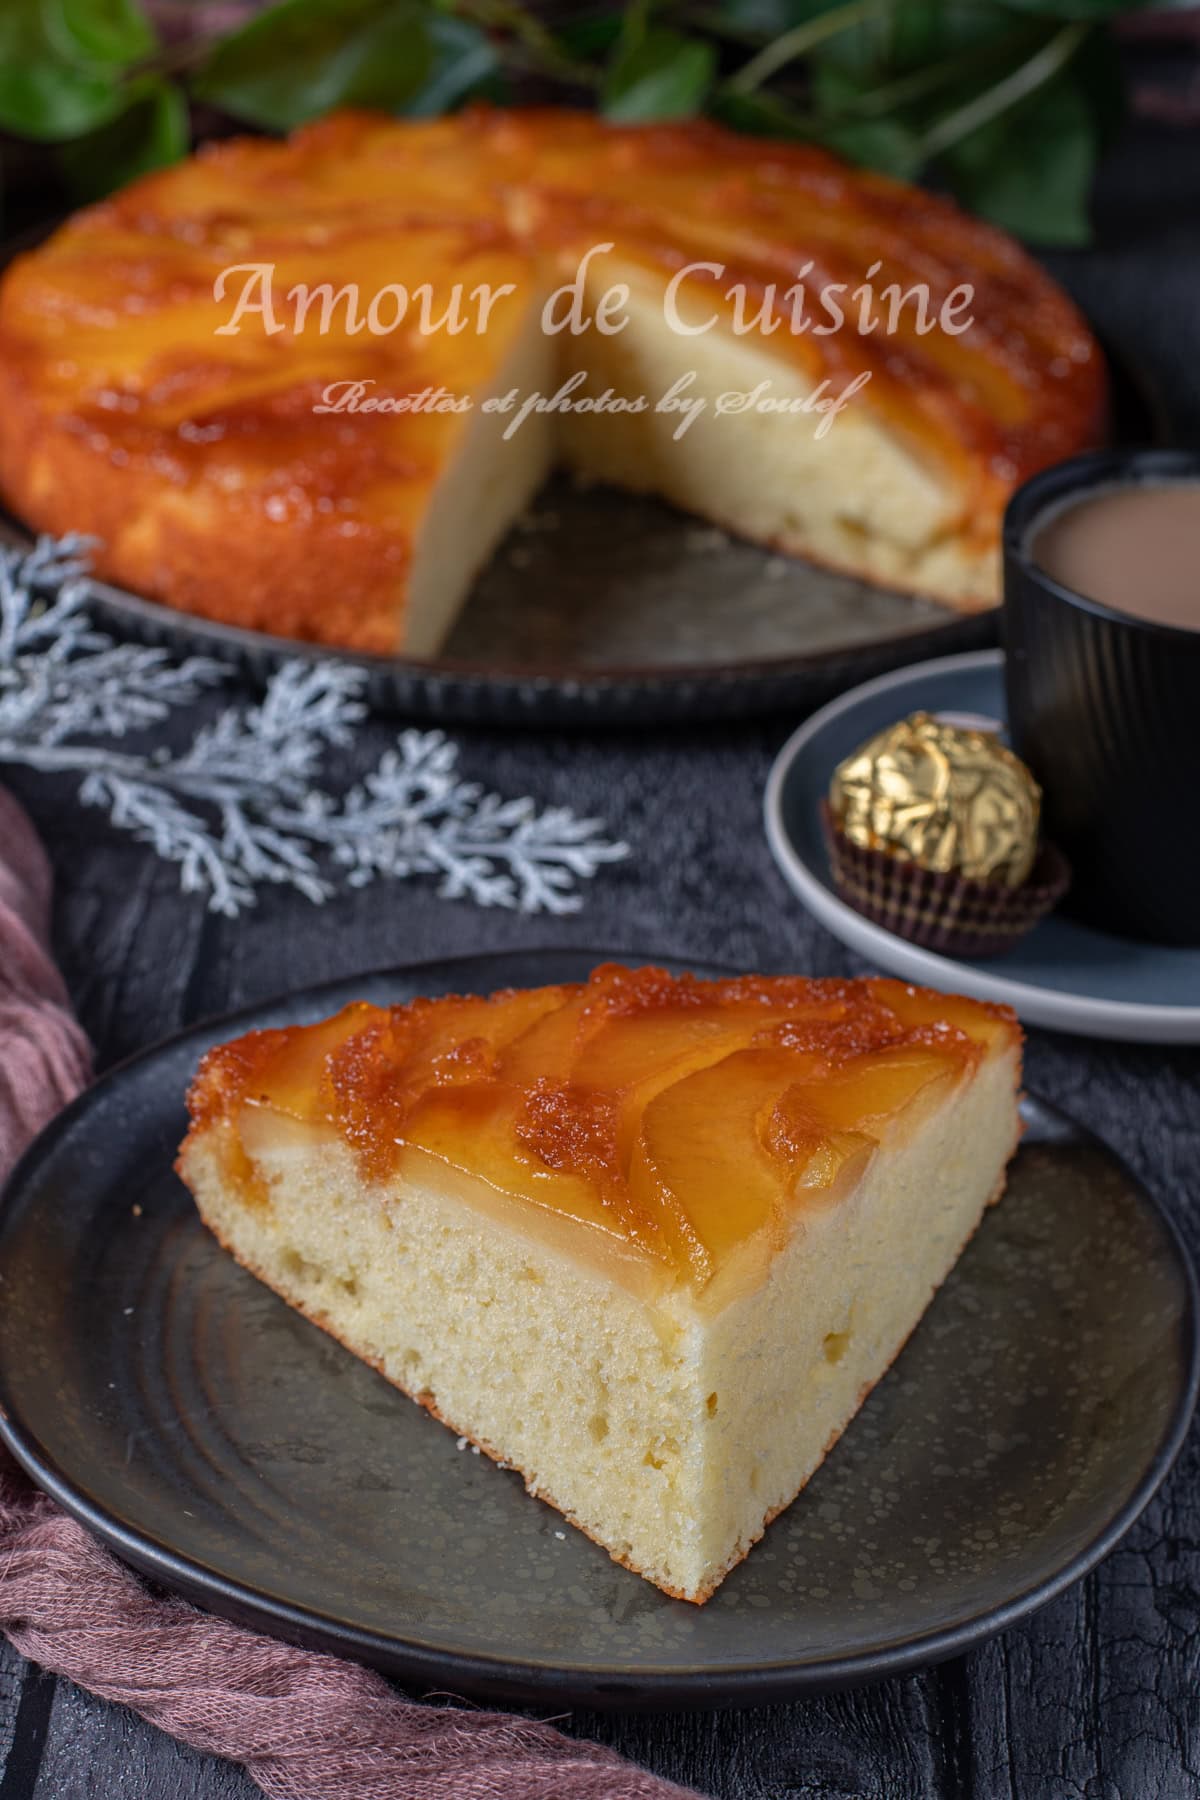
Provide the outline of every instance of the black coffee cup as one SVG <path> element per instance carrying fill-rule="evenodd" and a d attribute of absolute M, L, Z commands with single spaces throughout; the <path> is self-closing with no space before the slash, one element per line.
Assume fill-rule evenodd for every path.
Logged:
<path fill-rule="evenodd" d="M 1176 945 L 1200 945 L 1200 631 L 1137 618 L 1074 592 L 1037 566 L 1030 543 L 1050 511 L 1104 488 L 1130 482 L 1200 482 L 1200 453 L 1180 450 L 1111 450 L 1081 456 L 1043 471 L 1024 484 L 1009 503 L 1004 526 L 1004 633 L 1008 717 L 1013 746 L 1042 785 L 1044 829 L 1072 864 L 1073 880 L 1063 910 L 1088 923 L 1132 938 Z"/>

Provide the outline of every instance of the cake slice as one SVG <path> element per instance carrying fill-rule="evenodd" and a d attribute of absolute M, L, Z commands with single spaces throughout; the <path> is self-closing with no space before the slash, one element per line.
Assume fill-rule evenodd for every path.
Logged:
<path fill-rule="evenodd" d="M 703 1602 L 810 1477 L 910 1334 L 1003 1183 L 1018 1134 L 1019 1029 L 1010 1011 L 881 979 L 853 982 L 751 977 L 714 982 L 605 965 L 584 984 L 419 1001 L 387 1010 L 360 1003 L 317 1025 L 251 1033 L 207 1054 L 189 1096 L 192 1123 L 177 1165 L 210 1229 L 243 1265 L 455 1430 L 524 1475 L 527 1484 L 622 1562 L 673 1596 Z"/>

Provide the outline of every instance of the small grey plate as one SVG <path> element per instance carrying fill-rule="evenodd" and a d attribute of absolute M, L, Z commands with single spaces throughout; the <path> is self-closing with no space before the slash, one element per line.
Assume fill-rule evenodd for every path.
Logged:
<path fill-rule="evenodd" d="M 631 1707 L 751 1703 L 892 1673 L 963 1650 L 1045 1602 L 1107 1553 L 1138 1516 L 1170 1467 L 1191 1415 L 1197 1385 L 1196 1296 L 1190 1265 L 1172 1226 L 1112 1153 L 1041 1101 L 1026 1102 L 1027 1131 L 1005 1198 L 990 1213 L 908 1345 L 806 1490 L 702 1609 L 665 1597 L 526 1494 L 518 1477 L 489 1463 L 242 1271 L 204 1230 L 171 1164 L 186 1123 L 183 1094 L 201 1052 L 236 1031 L 322 1016 L 343 1003 L 580 978 L 602 957 L 562 951 L 480 957 L 345 980 L 189 1030 L 108 1074 L 49 1127 L 15 1173 L 0 1215 L 0 1431 L 25 1468 L 67 1508 L 136 1566 L 212 1609 L 291 1639 L 362 1658 L 416 1682 L 462 1692 Z"/>
<path fill-rule="evenodd" d="M 861 915 L 836 891 L 817 811 L 838 763 L 875 732 L 917 710 L 1003 732 L 1007 726 L 1002 652 L 988 651 L 919 663 L 858 686 L 812 715 L 786 742 L 771 771 L 764 798 L 765 829 L 772 853 L 797 897 L 828 930 L 876 967 L 914 982 L 1011 1005 L 1025 1022 L 1088 1037 L 1172 1044 L 1200 1044 L 1200 949 L 1137 942 L 1081 924 L 1059 909 L 1003 955 L 973 960 L 954 958 L 918 947 Z"/>

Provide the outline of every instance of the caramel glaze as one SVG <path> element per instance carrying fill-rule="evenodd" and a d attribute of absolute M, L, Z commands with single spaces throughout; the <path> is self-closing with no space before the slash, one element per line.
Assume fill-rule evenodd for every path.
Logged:
<path fill-rule="evenodd" d="M 340 1133 L 368 1182 L 387 1182 L 414 1148 L 533 1205 L 564 1214 L 700 1288 L 753 1236 L 782 1240 L 798 1207 L 826 1204 L 920 1097 L 933 1098 L 970 1074 L 990 1048 L 1019 1043 L 1020 1032 L 1010 1011 L 885 980 L 850 981 L 747 977 L 716 982 L 606 964 L 584 984 L 427 1000 L 387 1009 L 360 1003 L 317 1025 L 251 1033 L 208 1052 L 188 1098 L 194 1133 L 222 1125 L 235 1149 L 226 1166 L 251 1203 L 264 1197 L 240 1140 L 242 1109 L 262 1107 Z"/>
<path fill-rule="evenodd" d="M 968 282 L 974 323 L 962 336 L 918 331 L 911 305 L 895 335 L 861 333 L 853 322 L 823 338 L 779 328 L 759 341 L 818 381 L 871 373 L 870 402 L 959 497 L 954 531 L 983 546 L 994 543 L 1007 494 L 1033 470 L 1100 439 L 1106 383 L 1098 347 L 1072 303 L 1015 243 L 933 195 L 842 164 L 815 148 L 746 139 L 704 122 L 617 128 L 579 111 L 475 109 L 440 121 L 399 123 L 368 113 L 342 112 L 283 141 L 226 140 L 74 217 L 43 247 L 16 260 L 0 286 L 0 491 L 36 527 L 84 531 L 100 540 L 98 572 L 177 606 L 250 627 L 377 651 L 393 651 L 414 546 L 430 493 L 462 430 L 462 418 L 424 413 L 315 416 L 311 407 L 329 382 L 363 379 L 380 395 L 410 395 L 441 383 L 454 393 L 486 391 L 528 303 L 537 303 L 600 241 L 662 283 L 687 262 L 723 262 L 725 276 L 689 278 L 696 300 L 728 322 L 727 287 L 742 285 L 755 308 L 772 283 L 780 297 L 801 275 L 811 296 L 827 284 L 927 285 L 935 309 Z M 344 308 L 324 336 L 311 324 L 269 336 L 252 316 L 237 336 L 215 336 L 214 280 L 225 267 L 270 262 L 279 298 L 295 284 L 359 284 L 365 300 L 386 284 L 431 285 L 440 309 L 454 284 L 515 284 L 516 298 L 498 305 L 484 333 L 346 332 Z"/>

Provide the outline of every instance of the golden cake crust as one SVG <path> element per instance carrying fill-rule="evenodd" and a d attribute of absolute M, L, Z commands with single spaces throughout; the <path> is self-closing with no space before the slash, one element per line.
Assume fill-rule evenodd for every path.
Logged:
<path fill-rule="evenodd" d="M 827 1203 L 907 1114 L 971 1076 L 989 1050 L 1021 1036 L 1010 1011 L 881 979 L 852 981 L 753 976 L 711 982 L 654 969 L 603 965 L 585 983 L 418 1001 L 388 1009 L 360 1003 L 320 1024 L 249 1033 L 207 1053 L 188 1097 L 193 1136 L 225 1126 L 249 1203 L 257 1201 L 252 1166 L 237 1159 L 243 1109 L 261 1107 L 306 1124 L 330 1128 L 350 1147 L 365 1181 L 387 1183 L 413 1153 L 480 1179 L 542 1214 L 557 1215 L 627 1251 L 661 1274 L 702 1291 L 755 1242 L 777 1247 L 788 1239 L 798 1210 Z M 708 1145 L 704 1130 L 715 1118 L 720 1139 Z"/>
<path fill-rule="evenodd" d="M 1097 346 L 1070 301 L 1012 241 L 931 194 L 846 167 L 816 149 L 746 139 L 704 123 L 617 129 L 581 112 L 472 110 L 447 120 L 399 123 L 363 113 L 341 113 L 282 142 L 232 139 L 75 216 L 41 248 L 16 260 L 0 286 L 0 491 L 38 529 L 82 531 L 99 539 L 98 573 L 181 609 L 252 629 L 386 653 L 403 641 L 405 595 L 430 494 L 455 445 L 459 419 L 425 413 L 316 416 L 311 409 L 331 380 L 368 379 L 383 393 L 485 390 L 506 341 L 500 312 L 486 333 L 362 336 L 245 330 L 235 337 L 214 337 L 213 281 L 226 266 L 270 260 L 281 284 L 357 281 L 367 294 L 386 284 L 504 284 L 539 297 L 596 242 L 614 241 L 623 259 L 660 285 L 686 262 L 717 259 L 752 298 L 808 269 L 808 284 L 861 283 L 878 261 L 889 279 L 927 283 L 936 306 L 964 281 L 973 285 L 975 325 L 960 338 L 905 328 L 895 336 L 773 334 L 770 354 L 838 385 L 868 371 L 874 412 L 954 487 L 957 514 L 948 529 L 982 550 L 994 544 L 1006 495 L 1032 470 L 1096 441 L 1103 428 L 1105 382 Z M 695 290 L 723 316 L 728 311 L 715 284 Z M 960 604 L 985 604 L 986 592 L 962 591 Z"/>

